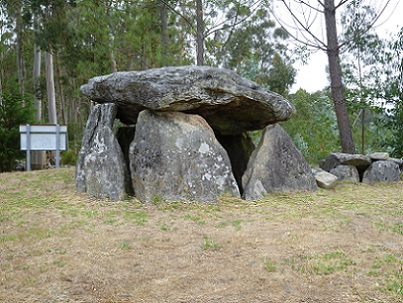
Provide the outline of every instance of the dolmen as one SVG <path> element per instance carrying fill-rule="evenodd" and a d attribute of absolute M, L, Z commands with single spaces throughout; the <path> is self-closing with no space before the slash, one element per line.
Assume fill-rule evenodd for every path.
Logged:
<path fill-rule="evenodd" d="M 81 89 L 81 93 L 96 103 L 88 119 L 76 169 L 76 184 L 78 191 L 87 193 L 92 196 L 117 200 L 133 195 L 144 202 L 167 200 L 172 201 L 191 201 L 212 202 L 224 194 L 251 200 L 262 198 L 266 193 L 317 189 L 315 177 L 301 153 L 278 123 L 290 119 L 295 112 L 294 106 L 280 95 L 269 91 L 227 69 L 195 66 L 177 67 L 167 67 L 142 71 L 119 72 L 90 79 Z M 260 142 L 255 146 L 249 133 L 256 130 L 263 130 Z M 120 120 L 121 127 L 115 131 L 115 120 Z"/>
<path fill-rule="evenodd" d="M 366 155 L 342 153 L 332 153 L 318 163 L 320 168 L 313 171 L 317 179 L 319 187 L 326 188 L 332 188 L 340 181 L 360 182 L 370 184 L 381 182 L 387 183 L 400 181 L 403 170 L 403 159 L 391 158 L 387 152 L 377 152 Z"/>

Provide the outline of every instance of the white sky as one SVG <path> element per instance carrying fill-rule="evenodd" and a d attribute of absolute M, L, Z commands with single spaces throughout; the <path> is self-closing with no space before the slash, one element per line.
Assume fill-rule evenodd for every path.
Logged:
<path fill-rule="evenodd" d="M 293 93 L 302 88 L 311 93 L 318 91 L 329 85 L 328 78 L 326 71 L 327 61 L 327 55 L 322 51 L 318 51 L 310 55 L 308 64 L 304 66 L 300 65 L 294 65 L 297 70 L 296 83 L 292 86 L 291 91 Z M 391 0 L 388 8 L 376 24 L 376 30 L 379 35 L 386 38 L 392 33 L 397 33 L 398 29 L 403 26 L 403 21 L 402 17 L 403 9 L 403 1 L 397 0 Z M 386 3 L 383 1 L 378 1 L 379 4 Z"/>

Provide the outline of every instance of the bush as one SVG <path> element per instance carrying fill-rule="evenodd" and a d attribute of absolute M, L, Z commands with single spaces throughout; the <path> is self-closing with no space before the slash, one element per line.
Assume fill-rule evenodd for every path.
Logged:
<path fill-rule="evenodd" d="M 0 95 L 0 172 L 9 171 L 13 170 L 15 165 L 15 160 L 20 159 L 24 157 L 24 152 L 20 150 L 20 142 L 19 125 L 22 124 L 32 123 L 34 119 L 33 101 L 32 97 L 16 92 L 5 94 Z"/>
<path fill-rule="evenodd" d="M 316 165 L 321 160 L 325 158 L 330 153 L 336 151 L 340 148 L 336 116 L 331 101 L 326 92 L 318 92 L 311 94 L 301 89 L 294 94 L 289 96 L 289 100 L 293 103 L 297 111 L 296 115 L 289 120 L 282 123 L 283 128 L 293 140 L 296 146 L 303 154 L 308 163 L 312 165 Z"/>
<path fill-rule="evenodd" d="M 78 154 L 73 150 L 69 150 L 67 151 L 63 151 L 61 154 L 61 163 L 62 165 L 66 165 L 75 166 L 77 163 L 78 158 Z"/>

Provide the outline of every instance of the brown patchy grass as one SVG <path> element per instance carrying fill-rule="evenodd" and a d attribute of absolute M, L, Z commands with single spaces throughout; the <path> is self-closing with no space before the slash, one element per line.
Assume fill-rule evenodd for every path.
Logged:
<path fill-rule="evenodd" d="M 23 173 L 0 173 L 0 302 L 403 302 L 403 182 L 374 185 L 343 183 L 333 190 L 326 191 L 273 194 L 254 202 L 225 197 L 212 204 L 162 202 L 155 199 L 154 203 L 143 204 L 134 199 L 116 202 L 93 199 L 74 191 L 74 168 Z"/>

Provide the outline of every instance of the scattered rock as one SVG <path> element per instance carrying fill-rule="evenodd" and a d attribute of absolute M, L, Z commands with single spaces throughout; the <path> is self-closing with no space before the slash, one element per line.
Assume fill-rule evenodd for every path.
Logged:
<path fill-rule="evenodd" d="M 374 152 L 376 153 L 372 153 L 368 155 L 369 158 L 376 161 L 377 160 L 388 160 L 389 158 L 389 154 L 386 152 Z"/>
<path fill-rule="evenodd" d="M 313 171 L 317 184 L 320 188 L 327 189 L 331 189 L 335 187 L 337 185 L 338 181 L 338 177 L 330 173 L 325 171 L 322 169 L 316 169 L 318 170 L 313 170 Z"/>
<path fill-rule="evenodd" d="M 384 161 L 377 161 L 373 162 L 369 168 L 364 172 L 363 181 L 361 182 L 371 184 L 377 182 L 387 182 L 385 183 L 395 182 L 400 180 L 400 172 L 399 165 L 393 161 L 388 160 Z"/>
<path fill-rule="evenodd" d="M 371 159 L 367 156 L 358 154 L 336 153 L 332 153 L 319 163 L 319 167 L 323 169 L 328 172 L 329 172 L 334 168 L 341 164 L 346 165 L 352 165 L 356 167 L 360 171 L 364 171 L 372 163 Z"/>
<path fill-rule="evenodd" d="M 332 153 L 319 163 L 321 168 L 337 176 L 341 182 L 341 180 L 347 180 L 355 182 L 373 183 L 378 182 L 390 182 L 399 181 L 403 166 L 403 160 L 401 159 L 390 158 L 388 153 L 384 152 L 376 152 L 367 156 L 356 154 Z"/>

